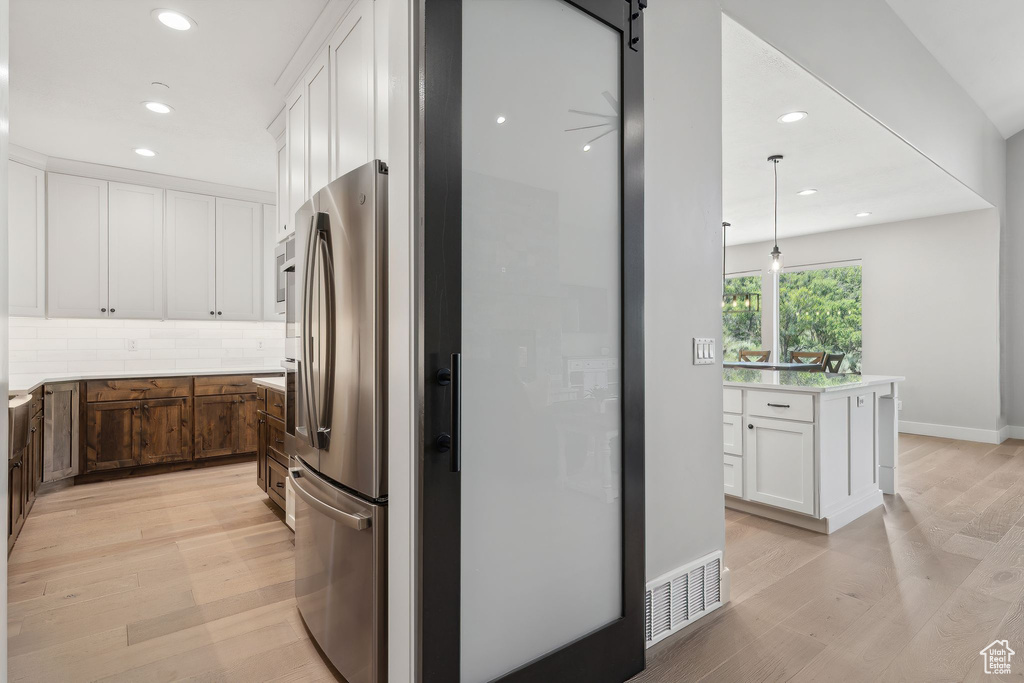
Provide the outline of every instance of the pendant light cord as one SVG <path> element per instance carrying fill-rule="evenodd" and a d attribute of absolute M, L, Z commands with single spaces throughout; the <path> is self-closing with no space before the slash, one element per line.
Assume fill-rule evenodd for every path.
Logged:
<path fill-rule="evenodd" d="M 777 226 L 778 204 L 778 174 L 777 176 L 778 158 L 773 161 L 774 170 L 775 188 L 774 219 L 774 237 L 775 243 L 774 245 L 776 249 L 778 248 L 777 239 Z"/>

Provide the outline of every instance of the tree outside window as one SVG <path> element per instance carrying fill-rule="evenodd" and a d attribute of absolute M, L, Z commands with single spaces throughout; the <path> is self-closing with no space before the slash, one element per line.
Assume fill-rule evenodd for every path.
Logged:
<path fill-rule="evenodd" d="M 730 300 L 723 308 L 723 359 L 727 361 L 737 361 L 740 350 L 764 348 L 762 341 L 761 310 L 751 310 L 746 308 L 744 299 L 741 295 L 734 306 Z M 725 295 L 761 294 L 761 275 L 730 277 L 725 284 Z"/>
<path fill-rule="evenodd" d="M 790 361 L 792 351 L 824 351 L 830 353 L 845 353 L 842 372 L 860 372 L 862 350 L 861 265 L 815 269 L 781 273 L 779 279 L 779 329 L 780 359 Z"/>

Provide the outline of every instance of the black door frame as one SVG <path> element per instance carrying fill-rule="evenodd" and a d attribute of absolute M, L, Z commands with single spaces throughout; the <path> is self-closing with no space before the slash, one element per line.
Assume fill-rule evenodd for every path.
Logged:
<path fill-rule="evenodd" d="M 422 683 L 454 683 L 460 680 L 461 482 L 453 462 L 458 454 L 458 431 L 453 429 L 452 384 L 437 374 L 452 365 L 451 354 L 461 352 L 462 62 L 462 0 L 421 0 L 422 116 L 420 153 L 422 218 L 422 332 L 423 408 L 419 500 L 419 665 Z M 642 2 L 638 0 L 553 0 L 574 6 L 621 33 L 621 201 L 622 418 L 622 611 L 619 619 L 499 678 L 502 683 L 577 681 L 619 683 L 644 669 L 645 576 L 644 423 L 643 60 Z M 438 436 L 449 433 L 456 440 L 449 449 L 438 445 Z"/>

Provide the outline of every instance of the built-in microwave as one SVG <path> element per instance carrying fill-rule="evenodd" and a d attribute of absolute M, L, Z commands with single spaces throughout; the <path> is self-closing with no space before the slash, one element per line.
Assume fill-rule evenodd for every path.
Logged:
<path fill-rule="evenodd" d="M 286 314 L 287 310 L 288 282 L 289 273 L 294 276 L 295 243 L 293 237 L 278 245 L 275 251 L 275 311 L 279 314 Z"/>

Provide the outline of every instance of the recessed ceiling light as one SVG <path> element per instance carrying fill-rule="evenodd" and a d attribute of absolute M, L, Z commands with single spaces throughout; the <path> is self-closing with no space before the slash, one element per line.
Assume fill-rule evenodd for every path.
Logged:
<path fill-rule="evenodd" d="M 157 9 L 153 11 L 153 16 L 162 24 L 172 29 L 180 31 L 186 31 L 194 27 L 196 23 L 193 19 L 179 12 L 168 9 Z"/>
<path fill-rule="evenodd" d="M 590 151 L 591 147 L 591 145 L 589 144 L 585 144 L 582 149 L 583 149 L 584 152 Z"/>
<path fill-rule="evenodd" d="M 138 155 L 146 157 L 154 157 L 157 153 L 152 150 L 145 148 L 135 148 L 134 151 Z"/>
<path fill-rule="evenodd" d="M 801 196 L 806 196 L 811 195 L 817 193 L 817 189 L 809 188 L 799 191 L 797 194 Z"/>
<path fill-rule="evenodd" d="M 777 119 L 779 123 L 790 123 L 799 121 L 804 119 L 809 115 L 803 111 L 795 111 L 784 114 Z"/>
<path fill-rule="evenodd" d="M 499 115 L 496 119 L 496 123 L 498 124 L 502 124 L 506 121 L 506 117 L 502 115 Z"/>
<path fill-rule="evenodd" d="M 144 102 L 144 106 L 151 112 L 162 114 L 167 114 L 172 111 L 172 107 L 163 103 L 152 101 Z"/>
<path fill-rule="evenodd" d="M 872 215 L 871 212 L 860 212 L 854 215 L 857 217 L 861 217 L 859 218 L 866 217 Z"/>

